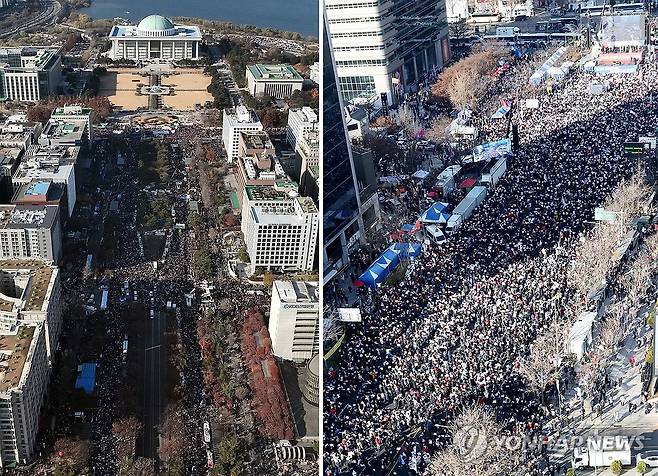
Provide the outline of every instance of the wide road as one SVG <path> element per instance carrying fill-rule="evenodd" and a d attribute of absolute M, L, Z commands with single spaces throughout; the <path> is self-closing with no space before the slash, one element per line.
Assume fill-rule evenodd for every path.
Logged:
<path fill-rule="evenodd" d="M 57 0 L 46 0 L 40 3 L 41 10 L 34 15 L 26 19 L 21 23 L 17 24 L 5 29 L 0 30 L 0 38 L 4 38 L 23 32 L 28 33 L 41 27 L 48 24 L 54 24 L 62 8 L 60 4 Z"/>
<path fill-rule="evenodd" d="M 150 311 L 148 311 L 145 323 L 144 354 L 144 374 L 143 437 L 142 456 L 153 459 L 158 459 L 159 437 L 159 429 L 161 417 L 164 410 L 165 402 L 163 396 L 163 385 L 166 377 L 167 365 L 166 346 L 163 338 L 166 327 L 166 316 L 156 309 L 153 320 L 150 316 Z"/>

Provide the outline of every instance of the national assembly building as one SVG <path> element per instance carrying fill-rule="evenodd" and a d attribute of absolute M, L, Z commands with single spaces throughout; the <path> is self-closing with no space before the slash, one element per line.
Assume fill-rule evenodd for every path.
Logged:
<path fill-rule="evenodd" d="M 109 35 L 109 39 L 111 43 L 111 48 L 108 53 L 108 57 L 115 61 L 125 59 L 140 62 L 164 62 L 188 59 L 195 60 L 199 58 L 199 52 L 202 35 L 198 26 L 176 25 L 170 20 L 160 15 L 150 15 L 143 19 L 137 26 L 131 25 L 114 25 Z"/>

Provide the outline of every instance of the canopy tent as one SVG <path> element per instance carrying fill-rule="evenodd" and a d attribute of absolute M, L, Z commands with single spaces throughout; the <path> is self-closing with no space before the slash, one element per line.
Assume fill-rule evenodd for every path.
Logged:
<path fill-rule="evenodd" d="M 75 387 L 77 389 L 81 389 L 85 391 L 85 393 L 90 394 L 94 392 L 95 384 L 96 363 L 84 363 L 78 366 L 78 370 L 79 374 L 76 380 Z"/>
<path fill-rule="evenodd" d="M 399 243 L 392 246 L 400 252 L 401 259 L 411 259 L 415 258 L 421 254 L 422 248 L 421 244 L 417 243 Z"/>
<path fill-rule="evenodd" d="M 411 232 L 414 228 L 414 225 L 410 224 L 404 224 L 403 226 L 402 224 L 401 230 L 407 233 Z"/>
<path fill-rule="evenodd" d="M 421 223 L 446 223 L 450 216 L 451 215 L 445 212 L 447 209 L 448 204 L 441 202 L 435 202 L 430 208 L 421 214 L 420 219 Z"/>
<path fill-rule="evenodd" d="M 375 288 L 385 280 L 388 276 L 399 264 L 402 259 L 412 259 L 418 256 L 421 252 L 422 248 L 420 244 L 414 243 L 395 243 L 385 250 L 379 257 L 359 278 L 367 287 Z"/>

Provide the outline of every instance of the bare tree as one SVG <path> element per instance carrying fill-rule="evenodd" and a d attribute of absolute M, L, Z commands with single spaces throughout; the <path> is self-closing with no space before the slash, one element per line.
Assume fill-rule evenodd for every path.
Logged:
<path fill-rule="evenodd" d="M 434 119 L 429 129 L 427 129 L 426 134 L 427 139 L 436 142 L 445 142 L 449 140 L 449 135 L 445 130 L 451 125 L 451 119 L 446 116 L 440 116 Z"/>
<path fill-rule="evenodd" d="M 437 454 L 431 465 L 431 474 L 438 476 L 462 476 L 466 473 L 470 476 L 496 476 L 500 474 L 510 474 L 516 460 L 514 453 L 506 443 L 500 441 L 500 437 L 503 433 L 502 428 L 496 421 L 494 415 L 481 405 L 472 405 L 463 409 L 450 426 L 450 435 L 453 443 L 445 450 Z"/>
<path fill-rule="evenodd" d="M 517 371 L 526 381 L 531 389 L 539 394 L 543 405 L 545 405 L 545 391 L 548 384 L 555 376 L 560 364 L 564 348 L 565 327 L 561 324 L 556 322 L 553 330 L 549 329 L 537 337 L 531 346 L 531 350 L 528 356 L 517 359 Z"/>

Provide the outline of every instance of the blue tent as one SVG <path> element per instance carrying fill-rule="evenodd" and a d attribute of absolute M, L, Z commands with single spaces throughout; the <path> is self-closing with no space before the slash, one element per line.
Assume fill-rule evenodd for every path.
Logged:
<path fill-rule="evenodd" d="M 421 223 L 447 223 L 448 219 L 450 218 L 450 214 L 446 213 L 448 205 L 442 202 L 435 202 L 430 208 L 421 214 L 420 219 Z"/>
<path fill-rule="evenodd" d="M 400 261 L 402 251 L 396 247 L 399 244 L 393 244 L 382 253 L 379 257 L 359 278 L 362 281 L 369 287 L 374 288 L 386 279 L 391 272 L 397 267 Z"/>
<path fill-rule="evenodd" d="M 83 389 L 85 393 L 89 394 L 93 393 L 95 387 L 95 383 L 96 363 L 84 363 L 78 367 L 79 374 L 76 380 L 75 387 L 77 389 Z"/>
<path fill-rule="evenodd" d="M 402 259 L 411 259 L 415 258 L 420 255 L 422 251 L 422 247 L 420 243 L 398 243 L 394 245 L 400 252 Z"/>
<path fill-rule="evenodd" d="M 410 224 L 404 224 L 401 228 L 403 231 L 408 232 L 412 231 L 414 227 L 414 225 Z"/>

